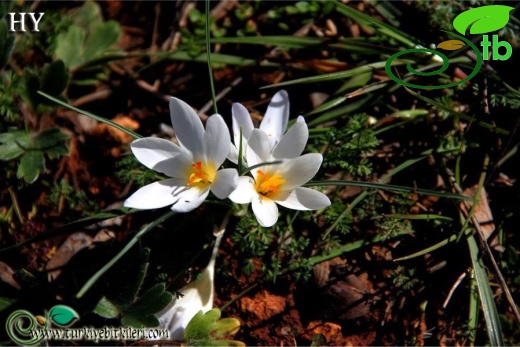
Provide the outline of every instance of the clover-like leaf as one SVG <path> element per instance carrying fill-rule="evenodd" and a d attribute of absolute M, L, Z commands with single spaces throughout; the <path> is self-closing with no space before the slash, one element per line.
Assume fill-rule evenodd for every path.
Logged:
<path fill-rule="evenodd" d="M 120 313 L 120 312 L 116 305 L 111 301 L 104 296 L 98 301 L 93 311 L 95 313 L 102 317 L 112 319 L 110 318 L 115 318 L 119 317 Z"/>
<path fill-rule="evenodd" d="M 449 50 L 456 50 L 463 47 L 466 44 L 462 41 L 458 40 L 448 40 L 438 44 L 437 47 L 438 49 Z"/>
<path fill-rule="evenodd" d="M 513 7 L 501 5 L 488 5 L 472 9 L 459 14 L 453 21 L 453 25 L 456 30 L 464 36 L 469 28 L 469 34 L 484 34 L 498 30 L 504 27 L 509 22 L 509 12 L 514 9 Z"/>
<path fill-rule="evenodd" d="M 57 305 L 52 308 L 49 313 L 49 317 L 52 321 L 54 323 L 60 326 L 68 326 L 72 324 L 76 319 L 80 319 L 78 313 L 73 309 L 67 306 L 63 305 Z"/>
<path fill-rule="evenodd" d="M 67 85 L 69 77 L 64 63 L 62 60 L 57 60 L 47 65 L 43 70 L 42 75 L 40 80 L 40 84 L 42 91 L 53 96 L 59 96 L 65 89 Z"/>
<path fill-rule="evenodd" d="M 237 332 L 240 326 L 240 322 L 234 318 L 228 318 L 220 319 L 221 313 L 219 309 L 213 309 L 205 313 L 199 311 L 188 324 L 185 330 L 183 338 L 188 345 L 195 346 L 245 346 L 245 344 L 240 341 L 232 340 L 227 340 Z"/>
<path fill-rule="evenodd" d="M 45 160 L 41 151 L 34 150 L 30 151 L 26 151 L 22 156 L 18 167 L 17 174 L 17 178 L 23 178 L 28 184 L 32 183 L 36 180 L 40 173 L 45 170 Z"/>

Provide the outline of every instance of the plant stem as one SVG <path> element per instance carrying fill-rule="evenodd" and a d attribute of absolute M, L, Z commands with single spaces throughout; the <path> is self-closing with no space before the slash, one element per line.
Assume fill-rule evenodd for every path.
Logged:
<path fill-rule="evenodd" d="M 140 230 L 115 257 L 114 257 L 104 266 L 93 275 L 84 285 L 76 295 L 76 298 L 81 298 L 102 276 L 119 260 L 149 231 L 153 229 L 160 224 L 175 214 L 175 212 L 170 210 L 145 227 Z"/>
<path fill-rule="evenodd" d="M 206 42 L 207 60 L 209 75 L 211 92 L 213 104 L 214 112 L 216 115 L 218 112 L 216 98 L 216 96 L 213 79 L 213 75 L 211 63 L 211 57 L 210 34 L 210 0 L 206 0 L 205 12 L 206 26 L 205 28 L 206 32 Z"/>

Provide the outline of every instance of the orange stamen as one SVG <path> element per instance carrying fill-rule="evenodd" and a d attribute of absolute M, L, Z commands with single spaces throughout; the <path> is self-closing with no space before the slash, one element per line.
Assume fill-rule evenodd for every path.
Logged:
<path fill-rule="evenodd" d="M 192 164 L 191 167 L 195 170 L 189 175 L 188 185 L 192 185 L 198 183 L 212 183 L 213 179 L 207 171 L 203 166 L 201 161 Z"/>
<path fill-rule="evenodd" d="M 257 177 L 255 187 L 258 193 L 262 195 L 267 196 L 278 193 L 279 191 L 279 186 L 287 181 L 279 174 L 271 175 L 267 174 L 260 170 L 257 170 Z"/>

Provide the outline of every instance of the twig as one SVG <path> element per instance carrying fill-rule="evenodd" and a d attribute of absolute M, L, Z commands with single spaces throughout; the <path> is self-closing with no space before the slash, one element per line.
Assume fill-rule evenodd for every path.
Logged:
<path fill-rule="evenodd" d="M 21 211 L 16 194 L 12 187 L 8 187 L 8 189 L 13 205 L 14 209 L 19 220 L 21 224 L 25 224 L 25 220 L 21 212 Z"/>
<path fill-rule="evenodd" d="M 463 279 L 467 276 L 467 272 L 463 272 L 457 279 L 451 288 L 442 306 L 445 309 L 447 306 L 457 287 L 462 283 Z"/>
<path fill-rule="evenodd" d="M 477 233 L 481 248 L 487 256 L 492 266 L 493 271 L 499 283 L 499 284 L 505 295 L 508 303 L 516 320 L 518 325 L 520 325 L 520 314 L 509 289 L 505 280 L 495 259 L 482 231 L 478 220 L 472 213 L 471 215 L 467 212 L 472 210 L 472 205 L 471 207 L 467 201 L 463 201 L 466 210 L 462 209 L 461 210 L 465 217 L 470 219 L 471 222 Z M 456 182 L 453 174 L 447 167 L 446 169 L 452 185 L 459 194 L 463 195 L 463 191 Z"/>
<path fill-rule="evenodd" d="M 217 102 L 221 99 L 231 91 L 233 87 L 235 87 L 240 83 L 242 82 L 242 77 L 237 77 L 236 79 L 231 82 L 230 86 L 227 87 L 223 89 L 220 93 L 215 96 Z M 199 114 L 205 114 L 212 106 L 213 105 L 212 100 L 210 100 L 199 110 Z"/>

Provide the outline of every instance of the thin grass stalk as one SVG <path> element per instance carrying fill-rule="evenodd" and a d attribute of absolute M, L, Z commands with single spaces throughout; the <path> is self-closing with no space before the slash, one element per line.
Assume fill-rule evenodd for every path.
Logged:
<path fill-rule="evenodd" d="M 80 298 L 118 261 L 149 231 L 153 229 L 171 217 L 176 213 L 170 210 L 139 231 L 125 246 L 125 247 L 104 266 L 99 270 L 87 281 L 76 295 L 76 298 Z"/>
<path fill-rule="evenodd" d="M 143 138 L 142 136 L 125 127 L 122 126 L 105 118 L 91 113 L 80 109 L 66 103 L 41 91 L 37 91 L 37 93 L 50 100 L 62 106 L 84 115 L 111 126 L 129 135 L 135 139 Z"/>
<path fill-rule="evenodd" d="M 206 0 L 205 12 L 206 26 L 205 24 L 206 35 L 206 39 L 207 61 L 209 76 L 211 92 L 212 99 L 214 111 L 215 114 L 218 114 L 215 89 L 214 85 L 211 58 L 210 29 L 210 0 Z"/>

